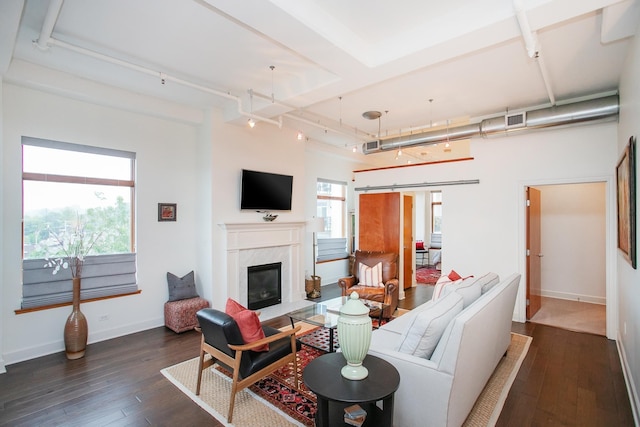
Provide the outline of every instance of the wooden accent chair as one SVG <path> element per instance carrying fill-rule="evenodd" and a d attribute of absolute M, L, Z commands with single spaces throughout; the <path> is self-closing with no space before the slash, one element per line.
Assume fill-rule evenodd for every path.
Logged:
<path fill-rule="evenodd" d="M 231 424 L 236 393 L 263 378 L 279 368 L 293 362 L 293 368 L 294 376 L 297 371 L 297 361 L 296 354 L 300 347 L 295 335 L 300 330 L 300 326 L 283 332 L 277 329 L 265 325 L 261 325 L 266 337 L 248 344 L 244 343 L 240 330 L 235 320 L 229 315 L 221 311 L 211 308 L 206 308 L 198 311 L 197 315 L 202 335 L 196 395 L 200 393 L 202 371 L 216 362 L 223 365 L 232 372 L 232 386 L 227 421 Z M 268 351 L 252 351 L 252 349 L 260 347 L 265 344 L 269 345 Z M 297 375 L 294 383 L 297 390 L 299 386 Z M 205 360 L 205 353 L 209 354 L 212 358 Z"/>
<path fill-rule="evenodd" d="M 377 301 L 389 305 L 383 312 L 382 317 L 389 320 L 397 308 L 399 296 L 398 265 L 398 257 L 397 253 L 387 252 L 363 251 L 357 250 L 354 257 L 354 261 L 351 267 L 351 276 L 340 279 L 338 283 L 342 290 L 342 296 L 350 295 L 355 290 L 361 298 Z M 383 286 L 377 287 L 365 286 L 361 284 L 358 276 L 359 272 L 359 266 L 361 263 L 369 267 L 375 266 L 378 262 L 382 262 L 382 274 Z"/>

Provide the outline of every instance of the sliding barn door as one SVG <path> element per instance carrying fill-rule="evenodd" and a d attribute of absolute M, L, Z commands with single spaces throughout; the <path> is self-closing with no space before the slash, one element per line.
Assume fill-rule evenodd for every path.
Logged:
<path fill-rule="evenodd" d="M 400 226 L 401 222 L 400 211 L 400 193 L 377 193 L 375 194 L 361 194 L 359 198 L 358 241 L 359 250 L 380 251 L 394 252 L 401 257 L 400 244 Z"/>

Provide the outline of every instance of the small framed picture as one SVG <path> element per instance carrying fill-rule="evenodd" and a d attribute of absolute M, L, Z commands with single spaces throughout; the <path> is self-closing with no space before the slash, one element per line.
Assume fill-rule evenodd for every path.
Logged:
<path fill-rule="evenodd" d="M 158 221 L 177 221 L 177 204 L 173 203 L 158 203 Z"/>

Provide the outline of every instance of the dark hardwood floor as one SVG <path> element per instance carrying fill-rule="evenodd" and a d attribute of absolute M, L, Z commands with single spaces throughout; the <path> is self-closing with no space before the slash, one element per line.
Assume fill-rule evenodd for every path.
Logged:
<path fill-rule="evenodd" d="M 177 334 L 162 327 L 90 345 L 83 360 L 67 361 L 63 352 L 8 366 L 6 374 L 0 374 L 0 426 L 221 426 L 212 417 L 189 399 L 160 374 L 161 369 L 182 361 L 198 356 L 199 334 L 194 331 Z M 497 426 L 633 426 L 633 419 L 615 343 L 600 336 L 577 333 L 542 325 L 514 323 L 512 331 L 534 337 L 531 347 L 509 395 Z M 430 291 L 423 285 L 408 291 L 400 307 L 410 309 L 430 298 Z M 322 287 L 322 300 L 340 295 L 336 285 Z M 288 317 L 281 317 L 265 322 L 276 327 L 289 325 Z"/>

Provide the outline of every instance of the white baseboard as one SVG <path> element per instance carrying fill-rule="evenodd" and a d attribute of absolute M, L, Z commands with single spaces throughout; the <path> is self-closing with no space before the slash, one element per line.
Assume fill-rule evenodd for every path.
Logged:
<path fill-rule="evenodd" d="M 571 293 L 545 290 L 541 290 L 541 296 L 546 297 L 567 300 L 574 301 L 591 303 L 595 304 L 606 305 L 606 298 L 602 297 L 586 295 Z"/>
<path fill-rule="evenodd" d="M 55 353 L 64 351 L 64 340 L 59 340 L 23 349 L 13 352 L 4 354 L 5 361 L 0 360 L 0 373 L 6 372 L 6 366 L 16 363 Z M 103 330 L 93 333 L 89 330 L 88 344 L 99 342 L 114 338 L 150 329 L 164 325 L 164 317 L 154 319 L 109 330 Z"/>
<path fill-rule="evenodd" d="M 638 391 L 635 387 L 635 383 L 629 366 L 627 360 L 623 342 L 619 333 L 616 342 L 622 367 L 623 374 L 625 381 L 628 393 L 633 416 L 634 418 L 634 423 L 636 426 L 640 425 L 640 415 L 639 411 L 640 405 L 640 398 L 638 394 Z"/>

